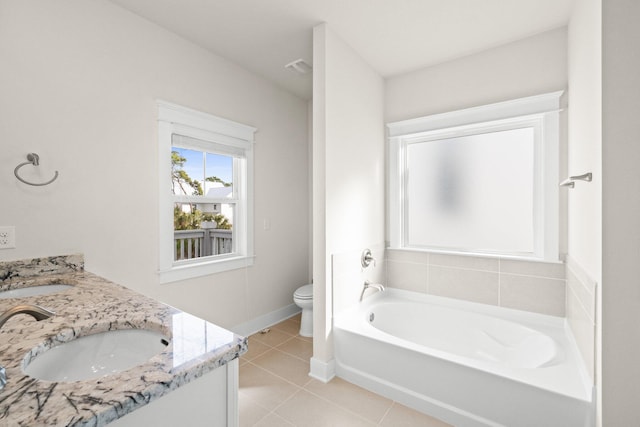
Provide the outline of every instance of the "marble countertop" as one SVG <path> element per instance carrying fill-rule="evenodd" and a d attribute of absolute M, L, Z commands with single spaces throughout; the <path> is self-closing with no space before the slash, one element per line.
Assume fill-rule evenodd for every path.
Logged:
<path fill-rule="evenodd" d="M 27 315 L 17 315 L 8 320 L 0 330 L 0 366 L 6 367 L 7 385 L 0 392 L 0 426 L 103 426 L 238 357 L 247 350 L 247 339 L 222 328 L 137 293 L 84 270 L 82 256 L 73 256 L 41 258 L 33 260 L 0 263 L 0 292 L 21 287 L 50 284 L 71 284 L 72 288 L 53 294 L 20 298 L 0 299 L 0 313 L 18 304 L 26 303 L 39 305 L 55 312 L 55 316 L 39 322 Z M 32 378 L 24 374 L 22 368 L 37 354 L 60 343 L 82 336 L 109 330 L 132 328 L 152 329 L 163 333 L 170 341 L 166 349 L 143 364 L 129 370 L 90 380 L 71 382 L 51 382 Z"/>

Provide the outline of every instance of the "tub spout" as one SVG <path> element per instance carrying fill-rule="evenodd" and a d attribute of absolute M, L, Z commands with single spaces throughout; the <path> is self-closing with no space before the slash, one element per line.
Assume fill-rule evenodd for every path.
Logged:
<path fill-rule="evenodd" d="M 363 289 L 361 293 L 359 301 L 361 302 L 363 299 L 365 293 L 368 288 L 374 288 L 381 292 L 385 292 L 385 288 L 384 285 L 380 284 L 370 283 L 369 281 L 365 280 Z"/>

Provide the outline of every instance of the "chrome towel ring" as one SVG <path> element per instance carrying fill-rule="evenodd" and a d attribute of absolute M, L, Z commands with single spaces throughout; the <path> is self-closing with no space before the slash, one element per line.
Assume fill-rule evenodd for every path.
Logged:
<path fill-rule="evenodd" d="M 39 155 L 35 153 L 30 153 L 26 156 L 28 161 L 20 164 L 14 169 L 14 174 L 18 180 L 26 184 L 34 186 L 44 186 L 49 184 L 55 181 L 59 174 L 56 170 L 53 178 L 48 181 L 41 183 L 33 183 L 26 180 L 19 176 L 18 171 L 20 168 L 28 164 L 31 164 L 35 166 L 39 166 Z"/>

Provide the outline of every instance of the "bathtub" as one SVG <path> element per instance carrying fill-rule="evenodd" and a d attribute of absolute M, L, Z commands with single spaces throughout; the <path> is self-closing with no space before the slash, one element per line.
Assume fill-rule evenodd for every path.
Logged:
<path fill-rule="evenodd" d="M 564 319 L 388 288 L 385 292 L 372 295 L 356 306 L 335 316 L 333 328 L 337 376 L 459 427 L 472 426 L 593 427 L 593 388 Z"/>

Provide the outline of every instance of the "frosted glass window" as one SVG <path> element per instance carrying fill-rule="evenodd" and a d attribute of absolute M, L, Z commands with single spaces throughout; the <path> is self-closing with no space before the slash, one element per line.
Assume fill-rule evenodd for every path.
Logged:
<path fill-rule="evenodd" d="M 541 260 L 552 262 L 559 261 L 560 213 L 559 172 L 561 91 L 426 116 L 387 124 L 389 137 L 388 168 L 388 232 L 390 248 Z"/>
<path fill-rule="evenodd" d="M 437 248 L 462 251 L 494 253 L 529 254 L 534 252 L 534 147 L 535 129 L 530 127 L 409 143 L 406 149 L 405 225 L 407 246 Z"/>

